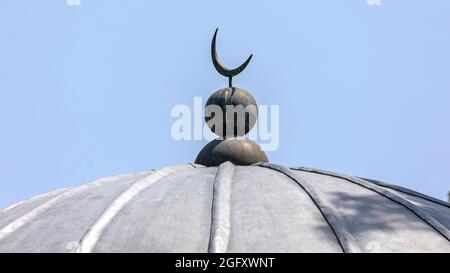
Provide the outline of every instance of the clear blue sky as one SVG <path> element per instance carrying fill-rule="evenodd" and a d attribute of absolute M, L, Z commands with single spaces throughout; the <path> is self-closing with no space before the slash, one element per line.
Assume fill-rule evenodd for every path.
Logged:
<path fill-rule="evenodd" d="M 206 98 L 214 91 L 227 85 L 227 80 L 219 75 L 212 66 L 209 48 L 214 29 L 219 26 L 218 49 L 223 62 L 230 67 L 238 65 L 252 52 L 255 56 L 246 71 L 234 79 L 234 85 L 252 91 L 259 104 L 280 104 L 280 149 L 268 154 L 271 161 L 289 166 L 308 166 L 376 179 L 401 185 L 444 200 L 450 187 L 450 0 L 381 0 L 381 6 L 369 6 L 365 0 L 337 1 L 147 1 L 81 0 L 81 6 L 68 6 L 65 0 L 41 1 L 3 0 L 0 7 L 0 207 L 50 190 L 120 173 L 142 171 L 182 162 L 192 162 L 206 141 L 172 141 L 170 128 L 174 120 L 169 113 L 175 104 L 192 105 L 194 95 Z"/>

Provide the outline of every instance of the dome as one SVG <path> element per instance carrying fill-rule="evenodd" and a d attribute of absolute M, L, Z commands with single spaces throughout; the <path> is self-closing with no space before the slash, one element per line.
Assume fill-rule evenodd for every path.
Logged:
<path fill-rule="evenodd" d="M 126 174 L 104 178 L 80 186 L 64 188 L 23 201 L 0 211 L 0 252 L 450 252 L 450 204 L 405 188 L 376 181 L 310 168 L 289 168 L 269 163 L 261 163 L 248 166 L 238 166 L 226 161 L 215 168 L 192 164 L 174 165 L 154 171 Z"/>

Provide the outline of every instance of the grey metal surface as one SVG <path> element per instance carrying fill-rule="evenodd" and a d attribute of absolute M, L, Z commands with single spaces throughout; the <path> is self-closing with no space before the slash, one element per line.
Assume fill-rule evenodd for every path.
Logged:
<path fill-rule="evenodd" d="M 231 198 L 231 236 L 228 252 L 343 252 L 331 229 L 307 194 L 299 187 L 295 181 L 276 171 L 257 166 L 237 166 L 233 180 Z"/>
<path fill-rule="evenodd" d="M 112 221 L 100 238 L 94 251 L 95 252 L 207 252 L 209 240 L 211 217 L 213 182 L 216 170 L 215 168 L 196 168 L 198 169 L 182 170 L 168 175 L 144 190 L 126 205 Z"/>
<path fill-rule="evenodd" d="M 335 173 L 317 170 L 313 172 L 309 169 L 303 168 L 298 174 L 304 179 L 309 181 L 315 184 L 315 189 L 320 192 L 321 196 L 331 201 L 340 218 L 346 222 L 346 228 L 355 238 L 360 245 L 362 251 L 391 252 L 438 252 L 442 251 L 446 252 L 450 252 L 450 242 L 432 226 L 403 205 L 397 202 L 400 198 L 404 203 L 408 201 L 398 196 L 398 200 L 395 201 L 384 196 L 375 191 L 350 182 L 342 177 L 338 177 Z"/>
<path fill-rule="evenodd" d="M 283 166 L 277 165 L 275 164 L 266 163 L 260 165 L 280 172 L 284 174 L 290 178 L 298 184 L 309 196 L 313 202 L 317 207 L 332 230 L 335 235 L 338 242 L 343 251 L 347 253 L 354 253 L 361 252 L 360 248 L 352 234 L 346 229 L 344 220 L 342 221 L 334 207 L 327 199 L 322 197 L 323 195 L 319 192 L 315 190 L 314 184 L 310 184 L 309 180 L 306 180 L 299 176 L 297 172 Z"/>
<path fill-rule="evenodd" d="M 172 166 L 153 172 L 119 175 L 98 180 L 84 185 L 63 189 L 29 199 L 0 211 L 0 252 L 226 252 L 437 252 L 450 252 L 450 244 L 447 235 L 450 224 L 450 208 L 444 203 L 435 201 L 430 197 L 388 184 L 379 184 L 340 174 L 307 168 L 296 170 L 273 164 L 261 166 L 236 166 L 228 162 L 216 167 L 206 167 L 196 164 L 188 164 Z"/>
<path fill-rule="evenodd" d="M 65 252 L 70 246 L 74 242 L 78 241 L 93 221 L 98 218 L 103 209 L 125 188 L 129 185 L 141 179 L 145 174 L 138 174 L 124 175 L 102 179 L 80 186 L 72 188 L 37 206 L 25 214 L 18 217 L 0 230 L 0 252 Z"/>
<path fill-rule="evenodd" d="M 383 187 L 388 189 L 393 192 L 417 206 L 424 210 L 431 215 L 438 221 L 448 229 L 450 229 L 450 215 L 448 212 L 450 205 L 449 203 L 411 190 L 395 185 L 389 184 L 382 182 L 370 179 L 363 179 L 365 180 Z"/>
<path fill-rule="evenodd" d="M 35 196 L 31 198 L 12 205 L 0 211 L 0 229 L 2 229 L 6 226 L 10 224 L 15 220 L 28 213 L 42 204 L 52 199 L 56 196 L 68 190 L 70 188 L 64 188 Z"/>
<path fill-rule="evenodd" d="M 134 183 L 125 190 L 106 208 L 95 222 L 90 227 L 83 236 L 75 252 L 81 252 L 88 253 L 93 251 L 96 246 L 98 241 L 103 234 L 109 227 L 109 225 L 114 218 L 120 213 L 123 208 L 143 191 L 166 176 L 170 175 L 171 173 L 185 169 L 191 168 L 194 166 L 186 164 L 187 165 L 175 166 L 170 166 L 157 171 L 155 171 Z"/>

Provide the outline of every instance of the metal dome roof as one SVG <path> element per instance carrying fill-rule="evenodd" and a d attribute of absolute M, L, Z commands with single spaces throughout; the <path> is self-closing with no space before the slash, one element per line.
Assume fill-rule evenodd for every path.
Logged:
<path fill-rule="evenodd" d="M 450 252 L 450 204 L 407 189 L 375 181 L 307 168 L 289 168 L 267 163 L 250 166 L 239 166 L 226 162 L 217 167 L 204 167 L 200 165 L 188 164 L 171 166 L 155 171 L 120 175 L 105 178 L 80 186 L 61 189 L 23 201 L 0 211 L 0 252 Z"/>

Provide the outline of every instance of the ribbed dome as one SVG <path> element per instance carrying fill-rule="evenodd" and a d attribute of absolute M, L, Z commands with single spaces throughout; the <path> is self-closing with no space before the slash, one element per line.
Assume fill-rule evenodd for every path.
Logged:
<path fill-rule="evenodd" d="M 207 167 L 191 164 L 171 166 L 155 171 L 120 175 L 101 179 L 81 186 L 66 188 L 31 198 L 0 211 L 0 252 L 450 252 L 450 207 L 448 203 L 399 187 L 375 181 L 307 168 L 290 168 L 268 163 L 250 166 L 236 166 L 226 161 L 218 167 Z"/>

